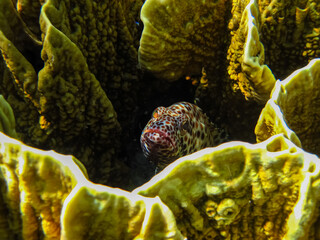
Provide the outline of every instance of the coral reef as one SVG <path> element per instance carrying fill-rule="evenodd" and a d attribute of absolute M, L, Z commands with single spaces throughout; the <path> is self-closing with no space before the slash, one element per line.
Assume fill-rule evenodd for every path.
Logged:
<path fill-rule="evenodd" d="M 25 30 L 32 39 L 40 44 L 41 44 L 41 32 L 39 24 L 39 15 L 41 8 L 42 4 L 44 4 L 44 1 L 34 0 L 17 0 L 16 2 L 15 0 L 16 6 L 17 16 L 19 17 L 25 29 Z"/>
<path fill-rule="evenodd" d="M 295 70 L 306 65 L 311 60 L 314 58 L 320 57 L 320 51 L 316 51 L 319 47 L 319 32 L 318 30 L 320 26 L 319 9 L 316 5 L 319 5 L 319 1 L 310 0 L 304 1 L 264 1 L 264 4 L 259 4 L 259 8 L 261 15 L 261 25 L 260 29 L 261 39 L 265 49 L 265 64 L 269 66 L 276 78 L 283 79 Z"/>
<path fill-rule="evenodd" d="M 11 105 L 15 113 L 17 129 L 21 136 L 22 140 L 31 145 L 47 149 L 54 149 L 62 153 L 74 154 L 86 165 L 91 176 L 102 183 L 123 181 L 109 174 L 120 168 L 125 169 L 122 162 L 114 161 L 120 150 L 120 138 L 127 142 L 131 133 L 127 129 L 121 137 L 121 127 L 128 129 L 131 123 L 128 119 L 129 111 L 134 110 L 137 100 L 136 94 L 139 86 L 139 78 L 137 68 L 137 50 L 139 34 L 136 24 L 139 19 L 139 10 L 143 1 L 122 0 L 124 1 L 87 2 L 54 0 L 43 3 L 38 1 L 18 1 L 16 7 L 10 0 L 5 0 L 0 2 L 0 47 L 4 61 L 1 61 L 0 91 Z"/>
<path fill-rule="evenodd" d="M 320 59 L 314 59 L 305 67 L 294 72 L 283 81 L 277 81 L 277 82 L 270 99 L 267 103 L 261 114 L 256 127 L 255 132 L 257 136 L 257 141 L 263 141 L 276 134 L 282 133 L 294 142 L 299 146 L 301 144 L 304 150 L 320 155 L 319 147 L 320 139 L 320 117 L 320 63 Z"/>
<path fill-rule="evenodd" d="M 152 198 L 147 198 L 118 189 L 115 189 L 100 185 L 92 184 L 88 183 L 75 187 L 67 198 L 62 209 L 61 239 L 66 240 L 81 239 L 85 240 L 94 239 L 151 239 L 165 239 L 180 240 L 185 239 L 177 228 L 174 216 L 167 206 L 163 204 L 158 197 Z"/>
<path fill-rule="evenodd" d="M 260 19 L 258 7 L 257 3 L 253 0 L 248 3 L 243 12 L 239 26 L 235 32 L 231 31 L 232 38 L 231 39 L 231 43 L 228 50 L 228 57 L 229 62 L 228 71 L 230 78 L 235 81 L 233 88 L 235 91 L 238 87 L 246 98 L 253 98 L 257 101 L 265 102 L 269 97 L 271 91 L 275 83 L 275 79 L 270 69 L 264 63 L 264 47 L 259 38 L 259 34 L 260 24 L 258 20 Z M 235 22 L 237 21 L 234 16 L 229 25 L 230 29 L 234 28 Z M 234 5 L 232 13 L 235 13 L 237 9 L 238 5 Z"/>
<path fill-rule="evenodd" d="M 317 34 L 320 25 L 319 13 L 319 9 L 315 8 L 316 3 L 313 1 L 292 2 L 294 1 L 256 1 L 252 0 L 246 5 L 248 1 L 233 1 L 232 17 L 229 23 L 229 27 L 232 36 L 228 54 L 229 63 L 228 70 L 231 79 L 235 81 L 233 86 L 234 90 L 240 89 L 245 97 L 264 102 L 269 99 L 269 95 L 275 80 L 272 73 L 278 78 L 284 78 L 293 71 L 305 65 L 311 60 L 320 56 L 320 51 L 316 51 L 319 45 L 319 34 Z"/>
<path fill-rule="evenodd" d="M 319 186 L 320 169 L 319 160 L 316 156 L 305 152 L 281 135 L 276 135 L 259 144 L 252 144 L 240 142 L 232 142 L 223 144 L 215 148 L 208 148 L 182 158 L 173 163 L 144 185 L 133 191 L 147 197 L 153 197 L 158 196 L 171 210 L 175 216 L 178 226 L 182 233 L 190 239 L 313 239 L 317 231 L 315 222 L 319 219 Z"/>
<path fill-rule="evenodd" d="M 0 133 L 0 239 L 281 239 L 319 239 L 320 172 L 319 149 L 319 81 L 320 57 L 320 10 L 318 0 L 291 1 L 225 0 L 146 0 L 142 8 L 143 0 L 76 1 L 72 0 L 0 0 L 0 95 L 0 130 L 12 137 L 21 139 L 24 143 Z M 177 101 L 195 101 L 218 127 L 225 127 L 232 138 L 246 142 L 229 142 L 213 148 L 207 148 L 179 159 L 171 164 L 145 184 L 131 192 L 92 183 L 88 180 L 133 190 L 130 168 L 136 164 L 140 170 L 131 172 L 136 177 L 146 174 L 147 164 L 140 151 L 138 141 L 144 121 L 136 120 L 159 105 L 169 105 Z M 150 72 L 162 79 L 158 81 L 151 77 Z M 184 77 L 200 81 L 184 81 Z M 55 150 L 59 152 L 39 150 L 35 148 Z M 144 30 L 139 16 L 140 8 Z M 257 144 L 246 143 L 258 140 Z M 176 89 L 183 89 L 183 95 Z"/>
<path fill-rule="evenodd" d="M 169 0 L 165 1 L 153 0 L 147 0 L 141 10 L 141 20 L 143 21 L 144 27 L 140 42 L 139 55 L 139 61 L 142 67 L 151 71 L 158 77 L 170 80 L 176 80 L 185 75 L 195 74 L 199 73 L 204 65 L 209 64 L 212 66 L 219 65 L 220 58 L 224 54 L 221 50 L 221 46 L 225 42 L 226 36 L 223 31 L 226 24 L 225 20 L 228 8 L 228 4 L 226 0 L 213 1 L 197 1 Z"/>
<path fill-rule="evenodd" d="M 172 1 L 147 0 L 142 9 L 141 16 L 145 26 L 142 33 L 139 52 L 141 65 L 160 77 L 175 81 L 179 77 L 202 72 L 200 67 L 205 66 L 208 72 L 215 74 L 217 71 L 209 68 L 219 69 L 224 66 L 220 58 L 225 56 L 225 53 L 218 54 L 229 46 L 227 55 L 229 80 L 235 91 L 240 90 L 246 98 L 252 98 L 256 100 L 266 102 L 275 80 L 270 68 L 277 78 L 282 78 L 294 70 L 304 65 L 313 58 L 319 57 L 319 30 L 320 25 L 319 10 L 316 6 L 316 1 L 293 2 L 289 1 L 263 1 L 249 0 L 221 1 L 182 2 Z M 228 25 L 221 23 L 229 21 Z M 191 16 L 188 12 L 194 12 Z M 203 37 L 199 37 L 200 33 Z"/>
<path fill-rule="evenodd" d="M 29 147 L 20 142 L 0 133 L 0 239 L 65 239 L 163 239 L 167 238 L 174 239 L 184 239 L 176 226 L 175 219 L 169 208 L 162 203 L 159 198 L 147 198 L 121 190 L 91 183 L 87 180 L 85 168 L 78 160 L 71 156 L 62 155 L 52 151 L 44 151 Z"/>
<path fill-rule="evenodd" d="M 264 102 L 269 99 L 268 94 L 271 90 L 274 82 L 273 73 L 276 78 L 284 78 L 294 70 L 307 64 L 310 60 L 319 56 L 320 52 L 316 51 L 319 45 L 319 34 L 317 34 L 320 23 L 319 18 L 314 16 L 319 15 L 318 9 L 315 8 L 315 2 L 311 1 L 296 2 L 288 1 L 255 1 L 251 0 L 247 5 L 246 1 L 233 1 L 232 17 L 229 23 L 229 27 L 232 36 L 228 54 L 229 63 L 228 70 L 231 79 L 235 81 L 233 87 L 235 90 L 240 89 L 245 97 Z"/>
<path fill-rule="evenodd" d="M 225 126 L 233 139 L 240 139 L 248 141 L 254 141 L 253 129 L 254 123 L 262 108 L 262 104 L 266 102 L 277 78 L 284 78 L 296 69 L 302 67 L 314 58 L 319 57 L 319 32 L 320 22 L 317 1 L 304 1 L 300 2 L 286 1 L 245 1 L 241 0 L 229 1 L 201 1 L 192 3 L 186 2 L 182 3 L 173 1 L 147 0 L 142 9 L 142 20 L 145 25 L 141 39 L 139 51 L 141 65 L 156 75 L 169 80 L 176 80 L 180 77 L 195 74 L 201 75 L 201 67 L 205 67 L 207 73 L 208 83 L 199 84 L 195 98 L 199 104 L 214 122 Z M 185 13 L 185 9 L 191 9 L 195 18 L 204 19 L 208 16 L 214 20 L 214 24 L 201 24 L 196 28 L 196 21 L 190 25 L 191 17 Z M 208 6 L 212 4 L 211 14 L 202 17 L 206 9 L 203 5 Z M 187 24 L 192 31 L 193 35 L 189 36 L 186 30 Z M 198 31 L 204 36 L 200 42 L 197 38 Z M 208 47 L 218 42 L 218 48 Z M 218 36 L 212 39 L 207 37 L 206 32 L 211 36 Z M 205 49 L 206 54 L 199 55 L 198 53 Z M 191 42 L 197 45 L 195 50 Z M 191 61 L 189 56 L 195 56 Z"/>
<path fill-rule="evenodd" d="M 0 132 L 0 175 L 1 195 L 0 200 L 1 204 L 0 215 L 1 222 L 0 235 L 0 239 L 40 239 L 46 237 L 46 239 L 59 239 L 60 233 L 60 214 L 63 202 L 70 192 L 73 187 L 80 181 L 85 179 L 86 170 L 78 160 L 76 163 L 74 157 L 60 155 L 52 151 L 43 151 L 29 147 L 16 140 L 12 139 Z"/>
<path fill-rule="evenodd" d="M 13 138 L 18 138 L 15 127 L 15 119 L 12 108 L 4 98 L 1 94 L 0 96 L 0 131 L 4 133 Z"/>
<path fill-rule="evenodd" d="M 19 239 L 144 239 L 204 239 L 319 239 L 316 226 L 319 221 L 319 204 L 320 200 L 319 189 L 320 167 L 318 157 L 302 150 L 281 134 L 274 136 L 263 142 L 255 144 L 240 142 L 229 142 L 214 148 L 207 148 L 179 159 L 171 164 L 147 183 L 130 193 L 123 190 L 95 184 L 89 181 L 84 166 L 74 157 L 59 154 L 53 151 L 44 151 L 29 147 L 18 141 L 0 133 L 0 239 L 14 238 Z"/>

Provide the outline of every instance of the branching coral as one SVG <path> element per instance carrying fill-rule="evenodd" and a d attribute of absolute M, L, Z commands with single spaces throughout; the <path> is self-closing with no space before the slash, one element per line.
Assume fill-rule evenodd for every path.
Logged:
<path fill-rule="evenodd" d="M 319 185 L 320 170 L 319 159 L 314 155 L 305 152 L 283 136 L 279 135 L 270 138 L 266 141 L 256 145 L 239 142 L 230 142 L 215 148 L 208 148 L 182 158 L 170 165 L 146 184 L 138 188 L 134 192 L 149 197 L 158 196 L 171 210 L 175 216 L 179 229 L 190 239 L 313 239 L 316 229 L 315 221 L 319 218 Z"/>

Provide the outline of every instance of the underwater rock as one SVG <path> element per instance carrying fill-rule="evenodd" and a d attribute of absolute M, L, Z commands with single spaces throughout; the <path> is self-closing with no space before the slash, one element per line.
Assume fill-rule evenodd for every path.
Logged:
<path fill-rule="evenodd" d="M 214 148 L 207 148 L 179 159 L 166 168 L 147 183 L 133 191 L 147 197 L 159 196 L 162 201 L 170 208 L 174 215 L 179 229 L 188 239 L 313 239 L 317 231 L 316 222 L 319 218 L 319 209 L 320 197 L 319 193 L 320 162 L 317 156 L 305 152 L 282 135 L 276 135 L 261 143 L 255 144 L 240 142 L 229 142 Z"/>
<path fill-rule="evenodd" d="M 320 141 L 320 59 L 314 59 L 306 66 L 294 72 L 283 81 L 277 81 L 276 85 L 273 90 L 271 97 L 262 111 L 255 129 L 255 133 L 257 137 L 258 142 L 263 141 L 276 134 L 283 133 L 286 137 L 305 150 L 319 155 L 320 151 L 319 147 Z"/>
<path fill-rule="evenodd" d="M 121 190 L 92 183 L 88 181 L 85 168 L 78 160 L 71 156 L 62 155 L 52 151 L 44 151 L 29 147 L 18 141 L 0 133 L 0 240 L 15 239 L 50 239 L 54 240 L 81 239 L 163 239 L 167 238 L 180 240 L 184 239 L 176 226 L 174 216 L 168 207 L 164 205 L 158 197 L 152 198 L 147 198 Z"/>

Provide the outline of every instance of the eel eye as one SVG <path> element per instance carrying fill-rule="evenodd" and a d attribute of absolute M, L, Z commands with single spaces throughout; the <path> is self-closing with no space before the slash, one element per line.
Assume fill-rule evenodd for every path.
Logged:
<path fill-rule="evenodd" d="M 157 110 L 155 110 L 152 115 L 152 117 L 157 118 L 158 118 L 159 114 L 158 114 Z"/>
<path fill-rule="evenodd" d="M 191 133 L 192 131 L 190 123 L 188 121 L 184 121 L 186 122 L 183 122 L 181 126 L 181 130 L 185 131 L 183 132 L 187 132 Z"/>
<path fill-rule="evenodd" d="M 161 115 L 167 110 L 163 107 L 158 107 L 153 111 L 152 116 L 153 118 L 157 118 L 161 116 L 159 115 Z"/>
<path fill-rule="evenodd" d="M 158 118 L 159 117 L 159 113 L 157 109 L 153 111 L 152 116 L 154 118 Z"/>

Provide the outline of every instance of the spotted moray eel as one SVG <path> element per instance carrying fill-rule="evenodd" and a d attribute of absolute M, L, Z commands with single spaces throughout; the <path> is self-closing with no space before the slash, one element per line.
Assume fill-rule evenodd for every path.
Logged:
<path fill-rule="evenodd" d="M 140 139 L 142 149 L 146 157 L 157 166 L 160 170 L 173 161 L 180 157 L 194 152 L 207 147 L 215 146 L 225 141 L 227 137 L 226 133 L 215 126 L 202 111 L 198 106 L 187 102 L 179 102 L 167 107 L 159 107 L 154 110 L 151 118 L 143 130 Z"/>

